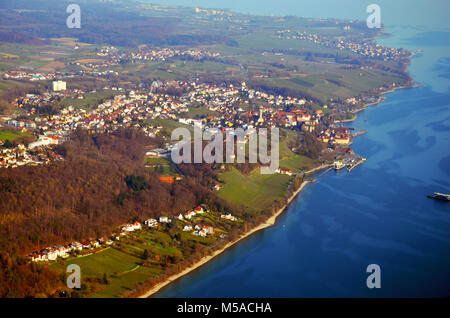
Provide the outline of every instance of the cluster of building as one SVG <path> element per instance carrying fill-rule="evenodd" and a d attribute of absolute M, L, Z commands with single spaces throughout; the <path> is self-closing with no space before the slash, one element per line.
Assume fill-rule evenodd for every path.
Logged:
<path fill-rule="evenodd" d="M 19 128 L 25 128 L 37 135 L 44 132 L 36 142 L 31 143 L 29 147 L 33 149 L 56 144 L 66 139 L 70 132 L 79 128 L 101 131 L 111 131 L 121 127 L 137 127 L 150 136 L 155 136 L 164 128 L 161 124 L 155 125 L 141 124 L 149 119 L 170 119 L 207 128 L 249 127 L 258 126 L 302 127 L 302 129 L 311 130 L 318 124 L 323 114 L 321 110 L 310 113 L 299 107 L 308 103 L 305 99 L 277 96 L 247 88 L 244 82 L 239 88 L 232 85 L 213 85 L 204 83 L 177 81 L 154 81 L 149 89 L 139 89 L 126 91 L 122 88 L 116 88 L 117 94 L 113 99 L 107 100 L 100 104 L 94 109 L 88 110 L 71 106 L 64 108 L 55 114 L 48 114 L 44 117 L 39 111 L 41 105 L 49 105 L 64 97 L 82 98 L 86 92 L 80 90 L 62 91 L 67 83 L 60 81 L 54 81 L 54 91 L 40 94 L 29 94 L 15 100 L 16 106 L 24 110 L 29 120 L 25 121 L 9 120 L 6 124 Z M 187 118 L 190 105 L 200 105 L 210 110 L 213 115 L 205 116 L 198 120 Z M 261 104 L 259 111 L 246 110 L 242 109 L 250 102 Z M 169 88 L 178 89 L 184 92 L 180 97 L 166 93 Z M 293 108 L 289 111 L 285 111 L 286 108 Z M 167 153 L 167 149 L 161 150 Z"/>
<path fill-rule="evenodd" d="M 334 128 L 330 127 L 325 130 L 321 131 L 320 135 L 316 138 L 320 141 L 329 144 L 327 143 L 336 144 L 347 145 L 351 143 L 351 136 L 349 132 L 349 128 L 344 127 L 340 127 Z"/>
<path fill-rule="evenodd" d="M 231 16 L 232 14 L 231 12 L 219 10 L 213 9 L 206 9 L 198 8 L 199 7 L 195 8 L 195 13 L 200 13 L 212 15 L 227 15 Z"/>
<path fill-rule="evenodd" d="M 2 78 L 6 80 L 14 80 L 33 81 L 48 80 L 52 80 L 56 77 L 54 73 L 42 73 L 36 72 L 14 71 L 10 71 L 3 74 Z"/>
<path fill-rule="evenodd" d="M 110 240 L 105 240 L 103 237 L 98 239 L 90 239 L 86 241 L 80 242 L 75 241 L 70 243 L 66 245 L 59 245 L 55 246 L 47 247 L 39 251 L 35 251 L 27 256 L 34 262 L 49 261 L 54 261 L 60 258 L 67 258 L 73 253 L 78 251 L 87 250 L 92 250 L 100 247 L 103 245 L 112 245 L 114 241 Z"/>
<path fill-rule="evenodd" d="M 142 229 L 142 225 L 139 222 L 135 221 L 137 222 L 125 224 L 121 226 L 121 232 L 123 233 L 127 233 Z"/>
<path fill-rule="evenodd" d="M 196 225 L 194 226 L 190 224 L 186 224 L 183 228 L 183 232 L 192 232 L 193 235 L 201 236 L 205 237 L 209 234 L 213 234 L 213 227 L 204 225 Z M 187 211 L 184 215 L 181 212 L 176 218 L 181 221 L 187 220 L 191 220 L 194 216 L 206 213 L 206 209 L 202 206 L 198 206 L 193 209 Z M 157 228 L 159 223 L 171 223 L 172 219 L 166 216 L 162 216 L 158 218 L 160 219 L 150 218 L 143 222 L 150 228 Z"/>
<path fill-rule="evenodd" d="M 340 40 L 338 41 L 331 41 L 325 42 L 326 46 L 338 48 L 342 50 L 346 49 L 358 54 L 372 58 L 380 59 L 386 61 L 400 61 L 408 58 L 410 54 L 407 50 L 392 48 L 380 45 L 376 43 L 370 42 L 356 42 L 348 40 Z"/>
<path fill-rule="evenodd" d="M 184 220 L 182 219 L 190 220 L 195 216 L 198 214 L 203 214 L 206 212 L 205 209 L 202 208 L 204 207 L 198 206 L 197 207 L 193 209 L 188 211 L 183 215 L 184 214 L 179 214 L 178 217 L 179 220 Z"/>
<path fill-rule="evenodd" d="M 310 102 L 305 99 L 272 95 L 264 92 L 248 89 L 244 82 L 239 88 L 232 85 L 214 85 L 203 83 L 176 81 L 154 81 L 150 89 L 138 89 L 125 92 L 124 88 L 116 88 L 121 94 L 116 95 L 113 99 L 105 101 L 91 111 L 69 107 L 62 109 L 59 113 L 42 118 L 35 116 L 40 105 L 50 104 L 56 99 L 66 96 L 68 92 L 60 92 L 65 83 L 54 84 L 56 91 L 39 94 L 29 94 L 15 101 L 18 107 L 24 108 L 31 119 L 34 115 L 34 123 L 24 123 L 24 125 L 31 125 L 37 129 L 52 131 L 57 135 L 67 135 L 68 131 L 79 128 L 94 129 L 112 129 L 120 127 L 137 126 L 139 121 L 150 119 L 171 119 L 190 124 L 194 123 L 194 119 L 186 117 L 191 105 L 201 105 L 215 114 L 201 119 L 202 127 L 213 127 L 217 128 L 250 125 L 260 125 L 290 127 L 303 125 L 308 126 L 315 126 L 323 114 L 321 110 L 308 114 L 305 109 L 298 108 Z M 145 126 L 143 130 L 150 135 L 156 135 L 163 127 L 159 126 L 155 127 Z M 261 105 L 259 111 L 249 111 L 244 109 L 251 101 Z M 175 96 L 164 92 L 169 88 L 179 89 L 184 92 L 181 96 Z M 70 93 L 82 98 L 84 92 L 71 91 Z M 296 108 L 291 111 L 283 111 L 287 108 Z"/>
<path fill-rule="evenodd" d="M 240 85 L 200 83 L 196 80 L 191 81 L 157 80 L 146 86 L 136 86 L 132 90 L 121 87 L 103 87 L 116 92 L 112 99 L 106 100 L 90 110 L 69 106 L 53 114 L 41 115 L 39 110 L 42 105 L 50 105 L 65 97 L 81 98 L 88 93 L 80 90 L 62 90 L 65 83 L 55 82 L 54 91 L 37 94 L 29 94 L 15 100 L 16 105 L 26 112 L 27 121 L 11 121 L 10 124 L 17 127 L 23 127 L 35 132 L 36 136 L 40 134 L 39 140 L 32 144 L 33 149 L 48 145 L 49 141 L 62 141 L 74 130 L 81 128 L 93 131 L 112 131 L 121 127 L 137 127 L 149 136 L 153 137 L 159 134 L 164 128 L 163 124 L 149 124 L 156 119 L 169 119 L 204 129 L 211 128 L 225 129 L 233 127 L 251 128 L 256 127 L 278 127 L 298 129 L 308 132 L 314 132 L 319 128 L 323 130 L 322 119 L 327 108 L 347 107 L 348 111 L 355 109 L 364 101 L 358 98 L 350 98 L 338 106 L 335 101 L 327 105 L 318 105 L 312 101 L 304 98 L 276 95 L 249 88 L 244 81 Z M 319 137 L 320 141 L 346 144 L 350 143 L 350 135 L 342 133 L 332 133 L 330 128 L 323 131 Z M 189 116 L 191 107 L 199 107 L 206 111 L 204 115 Z M 170 148 L 170 144 L 160 151 L 166 153 Z M 174 178 L 161 181 L 172 184 Z M 174 90 L 179 94 L 171 94 Z"/>
<path fill-rule="evenodd" d="M 28 255 L 31 260 L 36 262 L 45 261 L 54 261 L 60 258 L 66 258 L 75 253 L 85 250 L 91 250 L 112 245 L 115 241 L 119 241 L 121 236 L 125 236 L 132 232 L 142 230 L 143 226 L 140 222 L 136 221 L 137 222 L 123 224 L 120 228 L 119 234 L 112 234 L 110 239 L 101 238 L 95 239 L 90 239 L 80 242 L 75 241 L 65 245 L 58 245 L 44 248 L 38 251 L 35 251 Z M 198 224 L 194 226 L 189 224 L 183 226 L 183 231 L 190 231 L 193 235 L 205 237 L 214 233 L 214 230 L 212 226 Z M 151 217 L 143 222 L 149 228 L 157 228 L 159 224 L 167 224 L 172 222 L 172 218 L 167 216 L 161 216 L 157 219 Z M 190 220 L 193 215 L 206 213 L 206 208 L 203 206 L 198 206 L 193 209 L 186 212 L 184 216 L 180 214 L 177 219 L 183 220 L 185 219 Z M 233 221 L 237 219 L 229 213 L 225 214 L 221 215 L 221 218 Z"/>
<path fill-rule="evenodd" d="M 306 33 L 308 32 L 292 31 L 288 29 L 286 30 L 276 31 L 276 37 L 286 39 L 292 39 L 305 40 L 326 46 L 340 49 L 341 50 L 349 50 L 357 54 L 386 61 L 392 60 L 394 61 L 398 61 L 409 58 L 410 54 L 407 50 L 386 47 L 369 41 L 361 41 L 357 42 L 352 39 L 345 39 L 332 40 L 324 39 L 320 36 L 316 34 Z M 343 28 L 349 30 L 349 25 Z"/>
<path fill-rule="evenodd" d="M 85 68 L 75 71 L 60 73 L 62 72 L 52 72 L 44 73 L 36 72 L 16 71 L 12 71 L 6 72 L 2 74 L 2 78 L 6 80 L 33 81 L 49 81 L 67 79 L 78 77 L 86 76 L 101 77 L 118 76 L 118 72 L 113 70 L 91 70 L 87 68 Z M 111 63 L 105 62 L 100 65 L 93 63 L 88 63 L 72 62 L 68 64 L 71 64 L 81 66 L 91 65 L 91 67 L 108 66 L 116 65 L 119 63 Z"/>
<path fill-rule="evenodd" d="M 275 170 L 276 173 L 283 174 L 291 176 L 293 176 L 295 173 L 290 170 L 291 169 L 285 168 L 279 168 Z"/>
<path fill-rule="evenodd" d="M 144 48 L 137 51 L 120 51 L 113 47 L 104 47 L 97 52 L 97 56 L 108 57 L 108 61 L 99 61 L 92 63 L 86 63 L 82 65 L 89 67 L 110 66 L 129 61 L 145 61 L 162 62 L 175 57 L 188 57 L 196 59 L 209 58 L 215 58 L 221 55 L 216 52 L 211 52 L 207 50 L 195 48 L 184 49 L 166 48 Z"/>
<path fill-rule="evenodd" d="M 206 129 L 211 127 L 218 128 L 239 127 L 248 128 L 257 126 L 280 127 L 291 127 L 304 126 L 308 130 L 312 130 L 318 123 L 323 114 L 322 110 L 315 111 L 309 113 L 304 109 L 300 107 L 311 102 L 301 98 L 278 96 L 247 88 L 244 81 L 239 88 L 232 85 L 215 86 L 206 84 L 199 84 L 185 96 L 181 97 L 187 104 L 198 104 L 203 105 L 209 110 L 215 113 L 214 115 L 204 116 L 200 121 L 189 118 L 178 118 L 181 123 L 196 125 Z M 259 104 L 259 110 L 248 110 L 250 103 Z M 289 112 L 284 109 L 291 109 Z"/>
<path fill-rule="evenodd" d="M 194 230 L 192 233 L 193 235 L 205 237 L 208 235 L 212 235 L 214 232 L 213 227 L 205 225 L 195 225 Z"/>
<path fill-rule="evenodd" d="M 68 65 L 77 66 L 79 67 L 79 71 L 85 71 L 84 75 L 90 75 L 99 76 L 99 74 L 103 72 L 98 69 L 103 69 L 113 67 L 119 65 L 120 61 L 116 59 L 89 59 L 87 60 L 81 60 L 70 62 L 69 61 Z M 105 72 L 105 76 L 109 72 L 104 70 L 102 71 Z M 111 73 L 114 73 L 114 71 L 110 70 Z"/>
<path fill-rule="evenodd" d="M 11 148 L 0 148 L 0 168 L 16 168 L 22 166 L 34 166 L 44 164 L 48 164 L 54 161 L 59 160 L 63 160 L 63 157 L 50 149 L 40 149 L 37 151 L 29 151 L 30 148 L 27 149 L 24 144 L 20 144 L 15 147 Z M 0 140 L 0 147 L 3 144 Z"/>

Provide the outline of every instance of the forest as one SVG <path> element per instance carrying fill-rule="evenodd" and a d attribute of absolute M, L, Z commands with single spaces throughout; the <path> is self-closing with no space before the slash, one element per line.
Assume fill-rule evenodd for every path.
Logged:
<path fill-rule="evenodd" d="M 178 45 L 193 45 L 221 43 L 231 45 L 236 45 L 235 41 L 225 35 L 217 34 L 212 35 L 206 32 L 193 34 L 186 34 L 184 26 L 177 17 L 148 17 L 129 9 L 126 5 L 119 2 L 112 3 L 90 2 L 91 1 L 80 3 L 82 18 L 82 27 L 70 29 L 66 25 L 66 20 L 69 14 L 65 11 L 70 2 L 55 0 L 37 1 L 7 0 L 0 2 L 0 9 L 9 9 L 0 11 L 0 41 L 22 43 L 34 45 L 41 45 L 45 43 L 44 38 L 74 37 L 83 42 L 97 44 L 107 44 L 126 47 L 134 47 L 143 43 L 155 46 Z"/>
<path fill-rule="evenodd" d="M 60 244 L 89 237 L 98 237 L 110 234 L 116 227 L 125 222 L 163 215 L 173 215 L 191 208 L 197 204 L 205 203 L 220 210 L 234 211 L 235 207 L 229 206 L 215 195 L 209 188 L 219 179 L 212 166 L 199 165 L 194 168 L 186 166 L 180 167 L 186 172 L 182 180 L 171 185 L 160 182 L 158 175 L 144 167 L 145 150 L 156 145 L 160 142 L 132 129 L 125 129 L 108 134 L 104 133 L 92 134 L 83 130 L 77 131 L 69 142 L 57 147 L 57 151 L 64 156 L 65 160 L 45 166 L 27 167 L 0 170 L 0 250 L 23 255 L 30 251 L 54 244 Z"/>
<path fill-rule="evenodd" d="M 245 211 L 219 198 L 210 188 L 218 179 L 218 174 L 212 165 L 180 165 L 184 179 L 173 184 L 162 183 L 156 173 L 144 168 L 145 151 L 160 144 L 160 140 L 148 137 L 138 130 L 130 128 L 107 133 L 94 133 L 84 130 L 77 130 L 68 142 L 58 146 L 55 150 L 64 156 L 64 160 L 46 166 L 24 167 L 0 170 L 0 260 L 2 264 L 0 272 L 0 297 L 23 297 L 49 294 L 61 281 L 56 274 L 44 267 L 27 261 L 24 257 L 28 252 L 56 244 L 64 244 L 76 240 L 110 235 L 123 223 L 138 220 L 142 221 L 149 217 L 158 217 L 162 215 L 174 215 L 187 210 L 198 204 L 204 203 L 216 211 L 229 211 L 238 216 L 242 216 Z"/>

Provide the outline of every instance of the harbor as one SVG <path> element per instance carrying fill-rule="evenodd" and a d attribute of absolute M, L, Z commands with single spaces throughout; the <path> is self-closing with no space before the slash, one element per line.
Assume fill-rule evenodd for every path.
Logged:
<path fill-rule="evenodd" d="M 366 161 L 368 159 L 359 156 L 357 155 L 352 154 L 352 155 L 346 157 L 342 159 L 336 160 L 334 161 L 333 166 L 334 170 L 337 171 L 347 168 L 347 171 L 350 172 L 355 168 Z"/>

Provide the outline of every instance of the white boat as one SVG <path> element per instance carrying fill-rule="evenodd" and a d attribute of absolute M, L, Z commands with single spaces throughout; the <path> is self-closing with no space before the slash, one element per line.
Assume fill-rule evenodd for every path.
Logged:
<path fill-rule="evenodd" d="M 336 170 L 340 170 L 344 168 L 345 168 L 346 164 L 343 163 L 342 160 L 337 160 L 339 161 L 335 161 L 334 164 L 334 169 Z"/>

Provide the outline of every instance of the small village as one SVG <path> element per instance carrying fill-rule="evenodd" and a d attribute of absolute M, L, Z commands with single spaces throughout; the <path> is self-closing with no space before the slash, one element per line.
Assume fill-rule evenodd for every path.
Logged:
<path fill-rule="evenodd" d="M 30 150 L 33 148 L 26 148 L 24 144 L 20 144 L 16 147 L 12 148 L 4 148 L 0 149 L 0 168 L 16 168 L 22 166 L 33 166 L 45 164 L 49 164 L 54 161 L 58 161 L 63 160 L 63 157 L 52 150 L 50 146 L 42 146 L 36 150 Z M 0 141 L 0 147 L 3 145 Z"/>
<path fill-rule="evenodd" d="M 41 250 L 30 253 L 27 257 L 35 262 L 49 262 L 67 258 L 85 256 L 108 247 L 112 246 L 122 238 L 127 236 L 133 232 L 145 230 L 154 230 L 158 229 L 162 231 L 166 229 L 165 225 L 173 225 L 185 232 L 192 234 L 193 236 L 206 237 L 214 234 L 214 228 L 210 225 L 202 224 L 202 218 L 199 217 L 212 212 L 204 205 L 200 205 L 192 209 L 187 211 L 176 216 L 161 216 L 158 218 L 149 218 L 142 222 L 136 221 L 124 224 L 119 227 L 116 232 L 112 233 L 109 237 L 91 238 L 81 242 L 75 241 L 62 245 L 57 245 L 43 248 Z M 234 222 L 239 220 L 229 213 L 220 214 L 220 219 L 227 221 Z"/>
<path fill-rule="evenodd" d="M 198 60 L 218 58 L 221 54 L 202 49 L 194 48 L 179 49 L 169 48 L 143 47 L 136 51 L 124 50 L 120 50 L 113 46 L 105 46 L 101 48 L 94 54 L 102 59 L 91 59 L 69 62 L 67 66 L 75 66 L 79 68 L 79 72 L 87 72 L 87 74 L 95 74 L 98 76 L 112 74 L 110 73 L 117 75 L 117 72 L 110 70 L 104 70 L 100 71 L 99 69 L 111 68 L 122 64 L 131 63 L 164 62 L 176 58 Z"/>
<path fill-rule="evenodd" d="M 385 61 L 400 61 L 410 57 L 410 52 L 400 49 L 383 46 L 376 43 L 365 41 L 359 41 L 357 42 L 351 39 L 327 40 L 316 34 L 310 34 L 305 31 L 299 32 L 292 31 L 289 29 L 277 31 L 275 37 L 282 39 L 289 39 L 306 40 L 311 42 L 329 47 L 336 48 L 340 50 L 348 50 L 356 54 Z M 343 30 L 349 30 L 352 28 L 348 25 L 342 26 Z"/>

